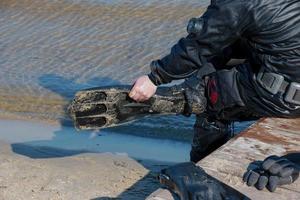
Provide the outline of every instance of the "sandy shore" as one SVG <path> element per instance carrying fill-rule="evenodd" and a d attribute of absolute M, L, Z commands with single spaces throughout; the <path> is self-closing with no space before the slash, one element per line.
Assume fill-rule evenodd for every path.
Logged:
<path fill-rule="evenodd" d="M 13 153 L 9 145 L 1 142 L 0 147 L 1 156 L 0 159 L 0 199 L 10 200 L 25 199 L 107 199 L 103 197 L 113 198 L 118 196 L 122 199 L 141 199 L 150 192 L 150 188 L 155 189 L 155 184 L 149 184 L 149 188 L 145 186 L 135 185 L 138 181 L 151 182 L 155 181 L 153 175 L 144 167 L 135 161 L 124 156 L 120 156 L 109 154 L 100 154 L 96 155 L 88 154 L 64 158 L 44 159 L 32 159 Z"/>
<path fill-rule="evenodd" d="M 0 120 L 0 199 L 6 200 L 31 199 L 104 199 L 143 199 L 158 188 L 159 184 L 156 179 L 156 174 L 171 163 L 184 161 L 188 158 L 189 144 L 185 143 L 132 136 L 127 136 L 111 133 L 107 134 L 104 132 L 99 135 L 93 132 L 86 132 L 79 134 L 74 128 L 51 125 L 46 123 L 10 120 Z M 102 152 L 114 152 L 112 153 L 100 153 Z M 157 157 L 157 161 L 152 160 Z"/>

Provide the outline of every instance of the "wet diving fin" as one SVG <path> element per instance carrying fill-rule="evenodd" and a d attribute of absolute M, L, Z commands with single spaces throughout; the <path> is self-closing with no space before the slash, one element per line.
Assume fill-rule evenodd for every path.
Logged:
<path fill-rule="evenodd" d="M 101 87 L 84 90 L 77 92 L 74 99 L 68 107 L 68 111 L 77 129 L 98 129 L 115 126 L 119 124 L 150 115 L 158 114 L 162 115 L 183 113 L 186 103 L 184 95 L 182 91 L 175 90 L 171 87 L 164 87 L 158 88 L 156 94 L 147 101 L 145 102 L 136 102 L 128 96 L 131 86 L 112 86 L 108 87 Z"/>

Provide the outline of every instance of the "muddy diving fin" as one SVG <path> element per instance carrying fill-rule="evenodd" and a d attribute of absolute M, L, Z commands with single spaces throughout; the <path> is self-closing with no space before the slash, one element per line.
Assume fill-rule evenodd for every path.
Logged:
<path fill-rule="evenodd" d="M 67 109 L 77 129 L 99 129 L 114 126 L 143 117 L 150 115 L 156 115 L 179 114 L 184 112 L 186 102 L 182 91 L 175 90 L 171 87 L 165 87 L 159 88 L 154 96 L 145 102 L 136 102 L 128 96 L 131 86 L 112 86 L 108 87 L 101 87 L 84 90 L 77 92 L 74 99 Z"/>

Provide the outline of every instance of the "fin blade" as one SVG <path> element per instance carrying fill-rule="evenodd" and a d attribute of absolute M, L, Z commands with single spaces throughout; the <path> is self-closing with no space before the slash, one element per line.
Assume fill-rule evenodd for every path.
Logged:
<path fill-rule="evenodd" d="M 75 125 L 78 129 L 97 129 L 115 126 L 119 124 L 128 122 L 129 121 L 133 121 L 139 118 L 155 114 L 163 115 L 164 114 L 177 114 L 182 113 L 182 110 L 185 104 L 185 97 L 180 93 L 175 93 L 168 88 L 158 88 L 156 96 L 155 95 L 147 101 L 142 103 L 136 102 L 130 98 L 128 94 L 130 90 L 131 86 L 112 86 L 108 87 L 101 87 L 84 90 L 77 92 L 74 99 L 68 108 L 68 112 L 74 121 Z"/>

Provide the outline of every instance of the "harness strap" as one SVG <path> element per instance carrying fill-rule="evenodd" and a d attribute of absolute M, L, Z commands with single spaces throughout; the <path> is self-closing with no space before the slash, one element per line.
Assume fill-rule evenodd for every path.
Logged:
<path fill-rule="evenodd" d="M 295 82 L 291 82 L 284 79 L 284 76 L 283 76 L 279 74 L 267 71 L 265 68 L 261 68 L 257 76 L 257 81 L 263 88 L 269 92 L 274 95 L 279 93 L 283 94 L 284 98 L 286 102 L 298 105 L 300 105 L 300 83 Z"/>

